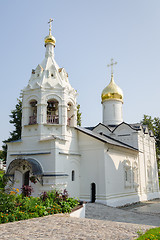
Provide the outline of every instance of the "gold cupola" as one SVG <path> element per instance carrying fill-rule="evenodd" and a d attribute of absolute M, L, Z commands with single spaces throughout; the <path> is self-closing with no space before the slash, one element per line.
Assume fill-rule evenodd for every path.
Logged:
<path fill-rule="evenodd" d="M 105 101 L 112 100 L 117 100 L 122 102 L 123 104 L 123 94 L 122 90 L 118 87 L 114 81 L 113 77 L 113 73 L 111 73 L 111 80 L 108 86 L 103 90 L 101 95 L 102 103 Z"/>
<path fill-rule="evenodd" d="M 45 48 L 47 44 L 52 44 L 55 48 L 56 39 L 52 36 L 51 31 L 51 23 L 53 20 L 54 19 L 50 19 L 48 23 L 50 24 L 49 29 L 49 35 L 45 37 L 44 42 L 45 40 Z"/>

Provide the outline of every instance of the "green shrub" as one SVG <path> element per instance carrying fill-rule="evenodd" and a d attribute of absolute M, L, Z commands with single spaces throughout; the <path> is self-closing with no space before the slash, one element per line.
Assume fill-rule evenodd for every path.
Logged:
<path fill-rule="evenodd" d="M 13 213 L 14 212 L 16 200 L 16 196 L 15 195 L 11 195 L 4 192 L 1 192 L 0 195 L 0 212 L 2 212 L 6 214 L 11 213 Z"/>
<path fill-rule="evenodd" d="M 0 177 L 4 175 L 5 171 L 4 173 L 4 170 L 0 170 Z"/>
<path fill-rule="evenodd" d="M 160 238 L 160 227 L 156 228 L 154 228 L 149 230 L 144 234 L 140 233 L 139 235 L 141 235 L 136 239 L 139 240 L 159 240 Z"/>
<path fill-rule="evenodd" d="M 9 222 L 13 222 L 17 220 L 16 219 L 14 215 L 15 214 L 9 214 L 8 217 Z"/>
<path fill-rule="evenodd" d="M 62 213 L 62 208 L 60 207 L 61 206 L 56 203 L 53 204 L 49 207 L 47 209 L 48 214 L 51 214 Z"/>
<path fill-rule="evenodd" d="M 4 191 L 6 185 L 8 180 L 8 179 L 1 171 L 0 178 L 0 191 Z"/>
<path fill-rule="evenodd" d="M 77 199 L 73 198 L 68 198 L 66 201 L 68 202 L 71 208 L 72 208 L 76 207 L 79 203 Z"/>
<path fill-rule="evenodd" d="M 71 212 L 71 208 L 72 209 L 69 203 L 65 201 L 62 201 L 61 203 L 62 211 L 63 213 L 70 212 Z"/>
<path fill-rule="evenodd" d="M 0 212 L 0 223 L 5 223 L 9 222 L 8 214 L 3 214 L 5 213 Z"/>
<path fill-rule="evenodd" d="M 52 214 L 61 213 L 71 212 L 72 208 L 73 208 L 78 205 L 78 200 L 72 198 L 68 198 L 68 194 L 66 190 L 62 193 L 61 192 L 56 190 L 42 193 L 40 197 L 28 197 L 23 195 L 25 194 L 16 194 L 20 191 L 17 189 L 13 188 L 13 190 L 8 194 L 4 192 L 0 191 L 0 223 L 4 223 L 16 221 L 23 220 L 31 218 L 40 217 Z"/>

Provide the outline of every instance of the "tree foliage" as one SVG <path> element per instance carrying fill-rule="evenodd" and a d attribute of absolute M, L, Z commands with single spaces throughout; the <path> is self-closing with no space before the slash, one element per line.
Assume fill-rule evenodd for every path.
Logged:
<path fill-rule="evenodd" d="M 4 160 L 5 158 L 5 154 L 3 150 L 0 150 L 0 159 Z"/>
<path fill-rule="evenodd" d="M 80 111 L 80 105 L 78 103 L 77 108 L 77 125 L 80 126 L 81 126 L 81 117 L 82 113 Z"/>
<path fill-rule="evenodd" d="M 10 116 L 11 120 L 9 122 L 14 125 L 15 129 L 11 132 L 10 131 L 10 136 L 7 141 L 9 142 L 12 141 L 19 140 L 21 137 L 21 128 L 22 112 L 22 101 L 20 97 L 18 100 L 17 98 L 17 103 L 14 110 L 11 111 L 11 115 Z"/>
<path fill-rule="evenodd" d="M 12 110 L 10 115 L 9 115 L 11 119 L 9 122 L 14 125 L 14 129 L 11 133 L 10 131 L 10 137 L 7 139 L 3 141 L 4 145 L 2 145 L 2 150 L 3 148 L 2 155 L 3 157 L 2 158 L 4 162 L 6 161 L 7 151 L 7 147 L 6 143 L 9 142 L 13 141 L 18 140 L 21 138 L 21 128 L 22 112 L 22 104 L 21 95 L 19 99 L 17 99 L 17 103 L 14 110 Z"/>
<path fill-rule="evenodd" d="M 142 121 L 140 122 L 144 125 L 147 125 L 150 131 L 151 129 L 155 137 L 156 145 L 156 151 L 157 155 L 160 155 L 160 118 L 156 117 L 152 118 L 152 117 L 148 115 L 144 115 Z"/>

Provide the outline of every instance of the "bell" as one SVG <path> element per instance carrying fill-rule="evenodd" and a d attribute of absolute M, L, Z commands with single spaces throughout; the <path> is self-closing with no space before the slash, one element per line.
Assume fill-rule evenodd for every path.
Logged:
<path fill-rule="evenodd" d="M 52 103 L 50 101 L 49 105 L 50 109 L 52 107 Z"/>

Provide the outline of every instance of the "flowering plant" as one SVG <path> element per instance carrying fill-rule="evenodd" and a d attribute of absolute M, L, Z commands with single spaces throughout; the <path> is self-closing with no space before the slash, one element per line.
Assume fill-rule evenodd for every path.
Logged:
<path fill-rule="evenodd" d="M 18 194 L 20 189 L 12 188 L 13 190 L 8 194 L 4 192 L 0 192 L 0 224 L 10 222 L 28 219 L 38 217 L 40 217 L 52 214 L 70 212 L 74 207 L 78 205 L 78 200 L 71 198 L 68 197 L 68 192 L 65 190 L 61 192 L 55 189 L 55 190 L 47 192 L 43 192 L 40 197 L 36 197 L 30 196 L 32 190 L 31 186 L 25 185 L 23 185 L 22 190 L 22 194 Z"/>
<path fill-rule="evenodd" d="M 31 182 L 35 184 L 36 183 L 37 183 L 36 177 L 35 176 L 31 176 L 30 179 Z"/>
<path fill-rule="evenodd" d="M 22 190 L 22 194 L 26 197 L 29 197 L 31 194 L 33 190 L 33 188 L 31 186 L 27 185 L 23 185 L 21 189 Z"/>

